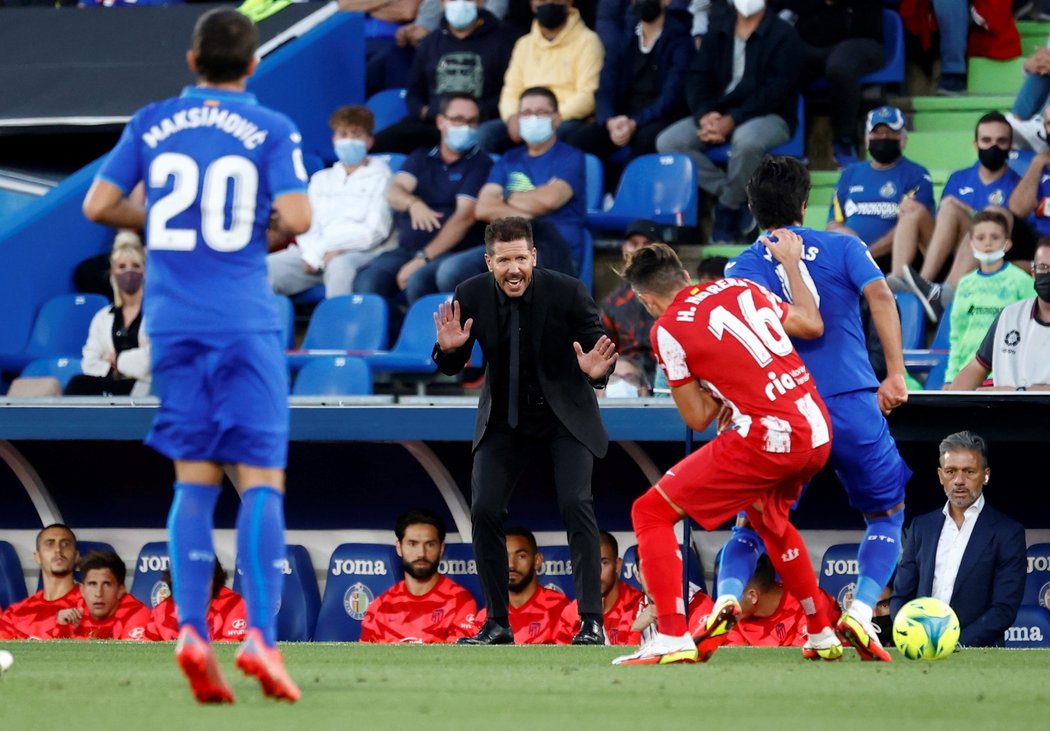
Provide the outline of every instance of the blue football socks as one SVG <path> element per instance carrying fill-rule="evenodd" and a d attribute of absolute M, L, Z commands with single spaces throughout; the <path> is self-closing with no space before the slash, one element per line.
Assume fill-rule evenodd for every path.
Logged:
<path fill-rule="evenodd" d="M 874 607 L 881 593 L 888 582 L 897 564 L 901 547 L 901 538 L 904 519 L 904 510 L 899 510 L 892 515 L 866 519 L 867 528 L 858 552 L 858 561 L 859 573 L 854 599 L 867 607 Z"/>
<path fill-rule="evenodd" d="M 167 524 L 173 596 L 177 606 L 180 624 L 190 626 L 206 641 L 210 638 L 206 619 L 210 598 L 209 590 L 214 568 L 213 515 L 220 492 L 219 486 L 177 482 Z"/>
<path fill-rule="evenodd" d="M 284 579 L 282 567 L 287 559 L 284 533 L 285 529 L 282 493 L 272 487 L 262 486 L 248 489 L 242 494 L 242 503 L 237 520 L 237 544 L 239 559 L 244 570 L 243 593 L 247 608 L 249 626 L 260 630 L 267 645 L 273 647 L 276 641 L 276 616 Z"/>
<path fill-rule="evenodd" d="M 733 596 L 739 601 L 743 594 L 744 587 L 754 573 L 759 556 L 765 552 L 764 544 L 756 532 L 749 527 L 734 526 L 732 530 L 732 536 L 723 548 L 720 556 L 718 569 L 717 598 L 728 595 Z"/>

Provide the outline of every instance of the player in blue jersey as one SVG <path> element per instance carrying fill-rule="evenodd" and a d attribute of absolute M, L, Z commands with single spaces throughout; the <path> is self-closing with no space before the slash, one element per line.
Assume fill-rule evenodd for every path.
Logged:
<path fill-rule="evenodd" d="M 899 320 L 893 295 L 863 242 L 853 235 L 800 228 L 809 191 L 809 174 L 805 167 L 793 158 L 767 157 L 749 181 L 747 191 L 751 211 L 762 229 L 789 228 L 803 237 L 803 278 L 816 297 L 825 326 L 821 338 L 795 341 L 795 346 L 813 377 L 832 419 L 832 450 L 828 465 L 833 467 L 847 492 L 851 504 L 863 513 L 867 528 L 858 553 L 859 575 L 854 601 L 835 627 L 841 638 L 854 646 L 864 660 L 889 660 L 872 624 L 872 610 L 897 564 L 904 513 L 905 485 L 912 474 L 898 452 L 883 415 L 907 400 Z M 759 554 L 765 551 L 754 531 L 740 526 L 722 552 L 716 603 L 700 640 L 728 631 L 740 615 L 739 599 Z M 727 264 L 725 275 L 756 281 L 787 301 L 793 300 L 782 268 L 759 241 Z M 885 353 L 888 375 L 880 385 L 869 362 L 859 308 L 861 296 L 867 300 Z M 817 655 L 804 646 L 803 655 L 815 659 Z"/>
<path fill-rule="evenodd" d="M 266 228 L 273 211 L 285 230 L 298 234 L 308 229 L 311 217 L 298 130 L 287 117 L 262 107 L 245 91 L 247 78 L 255 69 L 256 28 L 245 16 L 226 8 L 202 14 L 195 27 L 187 60 L 199 83 L 174 98 L 149 105 L 135 114 L 89 190 L 83 208 L 89 219 L 119 227 L 144 228 L 150 263 L 144 308 L 151 328 L 154 385 L 162 403 L 146 442 L 175 462 L 175 493 L 168 519 L 171 568 L 180 622 L 176 659 L 201 703 L 233 702 L 233 696 L 220 671 L 208 640 L 206 620 L 214 559 L 213 516 L 226 464 L 234 464 L 242 502 L 237 521 L 237 549 L 244 567 L 249 630 L 234 662 L 243 672 L 258 677 L 265 695 L 294 702 L 300 691 L 288 676 L 276 644 L 275 619 L 283 578 L 281 567 L 285 559 L 283 500 L 289 422 L 287 373 L 279 338 L 278 314 L 266 277 Z M 147 189 L 145 210 L 128 197 L 141 180 Z"/>

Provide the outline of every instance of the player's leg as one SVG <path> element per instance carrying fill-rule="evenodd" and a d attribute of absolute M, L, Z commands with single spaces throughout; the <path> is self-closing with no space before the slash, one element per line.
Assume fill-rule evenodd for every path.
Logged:
<path fill-rule="evenodd" d="M 725 641 L 729 632 L 740 618 L 742 611 L 739 603 L 745 584 L 754 573 L 758 558 L 765 550 L 761 537 L 751 528 L 745 513 L 739 513 L 730 538 L 719 553 L 718 580 L 714 605 L 703 626 L 693 637 L 705 660 Z"/>

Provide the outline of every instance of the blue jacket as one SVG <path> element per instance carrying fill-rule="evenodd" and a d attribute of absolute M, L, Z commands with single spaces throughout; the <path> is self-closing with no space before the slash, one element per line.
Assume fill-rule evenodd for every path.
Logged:
<path fill-rule="evenodd" d="M 1004 631 L 1013 623 L 1022 600 L 1026 575 L 1026 549 L 1024 528 L 1021 524 L 993 508 L 986 502 L 976 522 L 963 556 L 950 603 L 959 618 L 961 629 L 960 644 L 964 646 L 1004 646 Z M 891 598 L 891 612 L 894 617 L 903 604 L 914 598 L 931 596 L 937 547 L 944 520 L 944 514 L 939 510 L 915 518 L 907 535 L 903 556 L 898 567 Z"/>

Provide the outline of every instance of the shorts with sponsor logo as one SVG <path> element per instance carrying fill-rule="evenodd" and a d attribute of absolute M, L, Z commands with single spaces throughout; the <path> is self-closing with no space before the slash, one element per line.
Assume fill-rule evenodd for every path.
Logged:
<path fill-rule="evenodd" d="M 146 440 L 147 444 L 171 459 L 243 464 L 258 467 L 282 468 L 286 465 L 289 427 L 288 378 L 284 355 L 276 332 L 257 333 L 152 334 L 153 385 L 161 400 L 161 407 Z"/>
<path fill-rule="evenodd" d="M 900 455 L 887 423 L 878 406 L 876 391 L 857 391 L 823 398 L 832 421 L 833 435 L 832 451 L 829 461 L 846 490 L 850 504 L 864 513 L 881 513 L 903 502 L 905 497 L 905 486 L 913 473 Z"/>
<path fill-rule="evenodd" d="M 741 511 L 749 508 L 756 503 L 763 505 L 764 521 L 770 529 L 776 530 L 787 520 L 792 505 L 798 498 L 805 484 L 824 466 L 830 452 L 830 443 L 817 448 L 787 453 L 766 452 L 756 446 L 759 442 L 741 437 L 737 431 L 727 431 L 678 463 L 662 476 L 657 484 L 668 497 L 706 530 L 714 530 Z"/>

